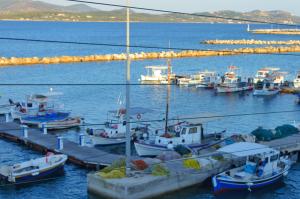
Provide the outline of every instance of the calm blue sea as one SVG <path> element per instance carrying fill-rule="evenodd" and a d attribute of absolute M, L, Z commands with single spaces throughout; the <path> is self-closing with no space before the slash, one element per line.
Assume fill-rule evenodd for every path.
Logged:
<path fill-rule="evenodd" d="M 132 23 L 132 44 L 140 45 L 163 46 L 168 47 L 170 41 L 171 47 L 186 48 L 206 48 L 213 49 L 236 48 L 244 46 L 215 46 L 201 45 L 200 41 L 208 39 L 247 39 L 280 40 L 300 39 L 300 36 L 270 35 L 252 35 L 246 31 L 247 25 L 237 24 L 177 24 L 155 23 Z M 300 108 L 294 102 L 296 97 L 292 95 L 280 95 L 269 98 L 263 98 L 255 97 L 250 93 L 226 95 L 216 95 L 213 91 L 190 88 L 172 87 L 171 97 L 170 114 L 174 116 L 181 115 L 191 115 L 204 113 L 219 114 L 227 114 L 290 110 Z M 1 83 L 124 83 L 125 62 L 107 62 L 105 63 L 85 63 L 50 65 L 43 65 L 12 67 L 1 67 L 0 72 Z M 71 23 L 49 22 L 1 22 L 0 24 L 0 37 L 11 37 L 70 41 L 125 44 L 125 23 Z M 240 55 L 238 56 L 215 57 L 176 59 L 172 60 L 173 71 L 178 74 L 191 74 L 205 69 L 214 70 L 221 74 L 225 72 L 230 64 L 240 67 L 239 74 L 245 76 L 253 76 L 258 68 L 269 66 L 278 67 L 289 72 L 288 79 L 293 79 L 296 71 L 300 70 L 300 58 L 295 56 L 265 55 Z M 63 92 L 62 100 L 67 108 L 72 110 L 74 115 L 79 115 L 85 117 L 86 121 L 92 123 L 102 123 L 106 118 L 106 111 L 116 108 L 117 99 L 120 94 L 125 95 L 125 86 L 55 86 L 54 90 Z M 62 198 L 83 199 L 88 198 L 86 186 L 86 171 L 72 165 L 67 165 L 65 176 L 49 181 L 21 187 L 8 186 L 0 187 L 0 198 L 10 199 L 29 198 L 33 199 L 46 198 Z M 0 40 L 0 57 L 19 57 L 102 54 L 107 53 L 121 53 L 126 50 L 121 47 L 110 47 L 43 43 L 34 43 Z M 248 133 L 260 126 L 267 128 L 273 128 L 282 124 L 290 123 L 294 120 L 299 120 L 300 113 L 286 113 L 283 114 L 262 115 L 226 118 L 219 120 L 213 121 L 205 125 L 209 132 L 221 131 L 225 129 L 230 133 Z M 141 106 L 150 108 L 154 111 L 145 115 L 143 119 L 162 119 L 164 115 L 166 90 L 165 86 L 144 86 L 131 86 L 131 102 L 133 106 Z M 259 194 L 248 194 L 245 198 L 300 198 L 300 192 L 298 188 L 300 184 L 300 166 L 298 163 L 291 171 L 284 184 L 278 188 L 266 190 Z M 0 139 L 0 164 L 16 163 L 40 156 L 40 154 Z M 51 87 L 43 86 L 0 86 L 1 104 L 11 98 L 17 101 L 22 100 L 25 94 L 41 92 L 45 92 Z M 214 198 L 209 187 L 196 187 L 165 197 L 168 198 Z M 149 65 L 165 64 L 166 60 L 147 60 L 143 61 L 132 61 L 132 82 L 137 83 L 140 75 L 146 72 L 143 67 Z M 69 139 L 77 141 L 78 131 L 59 132 Z M 133 52 L 150 51 L 145 49 L 132 49 Z M 124 151 L 120 149 L 105 149 L 112 151 Z M 269 27 L 257 24 L 254 28 L 263 27 Z M 163 125 L 158 123 L 154 127 Z"/>

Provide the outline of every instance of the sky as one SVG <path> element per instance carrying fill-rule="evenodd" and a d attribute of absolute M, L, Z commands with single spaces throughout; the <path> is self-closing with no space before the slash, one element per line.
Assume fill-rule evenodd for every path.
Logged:
<path fill-rule="evenodd" d="M 131 0 L 131 5 L 134 6 L 154 8 L 161 9 L 165 9 L 177 11 L 188 12 L 197 12 L 225 10 L 243 11 L 262 10 L 282 10 L 290 12 L 295 15 L 300 15 L 300 0 Z M 125 4 L 127 0 L 88 0 L 90 1 L 107 3 L 120 4 Z M 73 4 L 65 0 L 40 0 L 42 1 L 62 5 L 70 5 Z M 116 9 L 111 7 L 103 6 L 98 6 L 97 8 L 107 10 Z"/>

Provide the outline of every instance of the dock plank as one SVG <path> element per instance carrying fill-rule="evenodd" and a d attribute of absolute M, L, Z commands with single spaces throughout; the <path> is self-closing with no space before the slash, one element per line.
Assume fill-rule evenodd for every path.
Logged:
<path fill-rule="evenodd" d="M 35 129 L 29 128 L 28 131 L 28 138 L 23 138 L 23 131 L 19 124 L 12 122 L 7 123 L 0 123 L 0 133 L 2 136 L 12 140 L 18 140 L 26 145 L 34 145 L 41 148 L 46 151 L 53 151 L 57 153 L 62 153 L 69 156 L 69 160 L 75 164 L 86 165 L 86 167 L 92 167 L 96 168 L 109 165 L 113 163 L 113 161 L 120 159 L 125 157 L 122 155 L 114 154 L 106 152 L 100 149 L 85 146 L 81 146 L 77 143 L 64 139 L 63 144 L 64 145 L 63 150 L 57 150 L 57 136 L 52 134 L 48 134 L 44 135 L 39 129 Z"/>

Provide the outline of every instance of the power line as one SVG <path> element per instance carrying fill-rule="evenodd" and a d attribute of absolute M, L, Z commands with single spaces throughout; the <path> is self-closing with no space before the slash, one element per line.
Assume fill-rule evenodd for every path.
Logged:
<path fill-rule="evenodd" d="M 207 119 L 219 118 L 236 117 L 250 116 L 261 115 L 278 114 L 289 113 L 293 113 L 300 112 L 300 110 L 284 110 L 280 111 L 261 112 L 245 113 L 228 114 L 220 115 L 203 116 L 191 117 L 176 117 L 168 119 L 168 121 L 181 121 L 188 120 Z M 165 118 L 161 119 L 151 120 L 148 120 L 132 121 L 128 123 L 135 124 L 143 123 L 158 122 L 164 122 L 165 120 Z M 97 126 L 104 126 L 108 124 L 106 123 L 84 123 L 80 125 L 78 125 L 78 127 Z M 11 131 L 22 130 L 22 128 L 15 128 L 13 129 L 0 129 L 0 132 L 7 131 Z M 113 124 L 111 125 L 118 124 L 123 124 L 125 123 L 115 122 L 109 122 L 109 124 Z M 63 126 L 64 125 L 60 126 L 63 127 Z"/>
<path fill-rule="evenodd" d="M 300 56 L 299 54 L 295 54 L 298 52 L 292 53 L 262 53 L 244 52 L 229 50 L 208 49 L 192 48 L 169 47 L 158 46 L 138 45 L 130 45 L 129 47 L 133 48 L 154 49 L 168 50 L 168 51 L 172 50 L 187 51 L 202 51 L 226 53 L 235 53 L 231 55 L 242 55 L 240 54 L 249 55 L 254 55 L 252 54 L 258 55 L 262 54 L 263 55 L 277 55 L 296 56 Z M 104 43 L 80 42 L 70 41 L 51 40 L 39 39 L 22 38 L 4 37 L 0 37 L 0 40 L 18 41 L 33 42 L 49 43 L 66 44 L 82 45 L 99 46 L 120 47 L 124 47 L 125 49 L 126 45 L 124 44 Z"/>
<path fill-rule="evenodd" d="M 137 10 L 150 11 L 165 13 L 176 14 L 192 16 L 208 18 L 212 18 L 219 19 L 227 20 L 240 21 L 254 23 L 268 24 L 275 25 L 289 26 L 296 27 L 300 25 L 298 24 L 289 24 L 272 22 L 256 20 L 247 19 L 239 18 L 226 17 L 213 15 L 200 14 L 196 13 L 189 13 L 177 11 L 167 10 L 150 8 L 131 6 L 129 6 L 118 4 L 107 3 L 99 2 L 86 1 L 80 0 L 65 0 L 68 1 L 73 2 L 90 4 L 99 5 L 109 6 L 113 7 L 124 8 L 128 8 Z"/>

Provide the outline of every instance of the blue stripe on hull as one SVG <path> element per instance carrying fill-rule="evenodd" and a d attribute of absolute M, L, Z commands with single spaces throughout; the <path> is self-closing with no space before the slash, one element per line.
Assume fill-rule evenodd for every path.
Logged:
<path fill-rule="evenodd" d="M 238 190 L 248 190 L 249 188 L 252 190 L 259 189 L 276 183 L 281 180 L 282 180 L 283 174 L 281 174 L 267 181 L 265 181 L 251 185 L 248 185 L 244 183 L 237 183 L 225 181 L 215 179 L 216 185 L 214 185 L 214 192 L 217 194 L 222 192 Z M 214 182 L 214 179 L 213 180 Z"/>
<path fill-rule="evenodd" d="M 23 183 L 30 182 L 41 179 L 47 177 L 49 177 L 56 174 L 62 173 L 64 169 L 64 164 L 60 165 L 59 166 L 41 173 L 35 176 L 29 175 L 18 178 L 16 178 L 16 183 Z"/>

